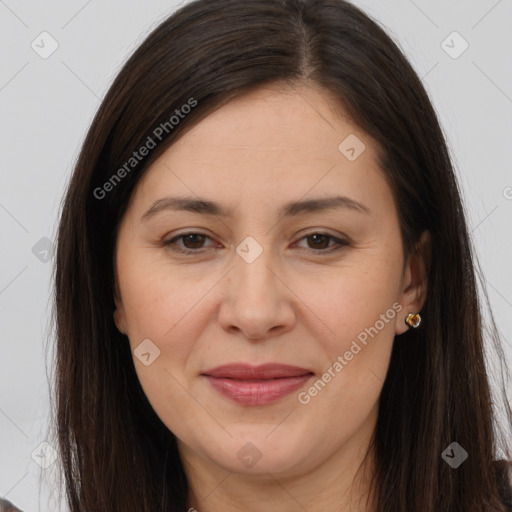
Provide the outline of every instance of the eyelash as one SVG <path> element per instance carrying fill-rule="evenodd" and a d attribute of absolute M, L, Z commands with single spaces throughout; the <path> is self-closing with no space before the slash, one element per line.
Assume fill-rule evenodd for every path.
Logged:
<path fill-rule="evenodd" d="M 168 241 L 163 241 L 162 245 L 166 247 L 175 246 L 171 248 L 172 250 L 183 254 L 200 254 L 203 248 L 195 249 L 190 249 L 179 247 L 176 243 L 177 240 L 183 239 L 191 235 L 197 235 L 212 239 L 209 236 L 198 232 L 188 232 L 179 235 Z M 314 235 L 319 235 L 333 240 L 338 245 L 327 249 L 305 249 L 318 253 L 330 254 L 341 250 L 350 244 L 346 240 L 342 240 L 327 233 L 319 232 L 312 232 L 303 236 L 299 241 Z"/>

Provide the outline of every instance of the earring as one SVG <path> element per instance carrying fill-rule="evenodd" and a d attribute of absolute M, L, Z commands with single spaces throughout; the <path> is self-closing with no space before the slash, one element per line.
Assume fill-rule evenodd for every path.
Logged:
<path fill-rule="evenodd" d="M 405 319 L 405 322 L 412 327 L 416 328 L 420 325 L 421 321 L 421 318 L 419 313 L 414 314 L 410 312 Z"/>

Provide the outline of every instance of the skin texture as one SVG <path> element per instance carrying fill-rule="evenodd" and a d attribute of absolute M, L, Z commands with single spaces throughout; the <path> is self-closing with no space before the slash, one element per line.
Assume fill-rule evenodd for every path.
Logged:
<path fill-rule="evenodd" d="M 412 254 L 404 267 L 399 223 L 392 193 L 377 165 L 376 144 L 344 115 L 340 104 L 328 91 L 312 85 L 275 85 L 259 88 L 226 104 L 188 131 L 150 167 L 137 186 L 119 229 L 116 250 L 116 267 L 119 290 L 114 317 L 119 330 L 128 336 L 132 351 L 147 338 L 159 348 L 161 354 L 147 367 L 134 355 L 135 369 L 148 399 L 162 421 L 177 436 L 180 453 L 191 488 L 190 505 L 200 511 L 282 511 L 369 510 L 360 499 L 368 494 L 367 479 L 372 470 L 371 453 L 364 471 L 358 472 L 376 423 L 378 399 L 386 375 L 394 337 L 410 328 L 403 322 L 407 314 L 421 311 L 426 291 L 425 250 Z M 373 325 L 389 310 L 396 312 L 364 346 L 307 404 L 299 403 L 297 391 L 267 406 L 241 406 L 218 394 L 200 373 L 232 361 L 259 364 L 277 362 L 307 368 L 316 374 L 300 391 L 306 391 L 348 350 L 361 332 Z M 372 215 L 344 209 L 306 213 L 296 217 L 278 218 L 278 210 L 284 203 L 340 194 L 367 205 Z M 140 217 L 158 200 L 169 195 L 207 198 L 233 210 L 233 218 L 165 209 L 143 221 Z M 337 147 L 351 133 L 366 144 L 361 156 L 351 162 Z M 250 235 L 264 251 L 249 264 L 235 250 Z M 262 457 L 250 467 L 236 455 L 248 442 L 250 453 Z M 310 237 L 315 233 L 324 233 L 348 242 L 337 251 L 326 252 L 337 245 L 334 239 Z M 192 231 L 207 237 L 178 239 L 172 247 L 161 243 Z M 198 251 L 187 256 L 172 249 L 176 246 Z"/>

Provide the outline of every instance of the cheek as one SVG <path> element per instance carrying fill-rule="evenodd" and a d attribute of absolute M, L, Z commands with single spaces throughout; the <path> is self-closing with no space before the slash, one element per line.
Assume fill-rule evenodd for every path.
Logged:
<path fill-rule="evenodd" d="M 127 321 L 130 346 L 138 379 L 147 398 L 154 410 L 170 430 L 183 436 L 187 434 L 185 429 L 182 433 L 183 421 L 176 417 L 174 411 L 181 410 L 190 422 L 201 421 L 201 410 L 195 407 L 189 391 L 187 368 L 194 348 L 194 340 L 198 340 L 204 327 L 197 314 L 202 314 L 201 299 L 211 286 L 201 286 L 183 278 L 177 279 L 176 272 L 164 272 L 157 266 L 151 271 L 136 271 L 137 267 L 125 268 L 125 285 L 122 289 L 123 299 Z M 138 355 L 150 352 L 149 364 Z M 144 343 L 147 348 L 140 350 Z"/>
<path fill-rule="evenodd" d="M 161 339 L 183 320 L 199 301 L 200 295 L 197 284 L 193 282 L 185 283 L 182 277 L 176 278 L 177 270 L 166 269 L 165 265 L 152 263 L 141 259 L 140 265 L 133 261 L 119 267 L 121 288 L 124 307 L 130 334 L 135 338 L 142 336 Z"/>
<path fill-rule="evenodd" d="M 320 370 L 320 382 L 305 390 L 301 404 L 313 400 L 321 410 L 325 404 L 343 404 L 344 411 L 352 410 L 354 425 L 365 416 L 378 398 L 386 375 L 394 339 L 396 318 L 402 307 L 397 301 L 398 280 L 400 275 L 399 260 L 393 263 L 383 258 L 372 258 L 371 264 L 361 261 L 356 265 L 351 265 L 332 273 L 328 279 L 318 281 L 319 287 L 311 288 L 306 296 L 306 287 L 299 292 L 307 304 L 325 327 L 325 336 L 315 336 L 322 350 L 324 365 Z"/>
<path fill-rule="evenodd" d="M 379 265 L 375 263 L 371 266 L 362 263 L 337 270 L 316 281 L 316 285 L 312 288 L 311 281 L 299 280 L 305 287 L 294 290 L 304 301 L 314 314 L 320 319 L 326 330 L 327 336 L 325 341 L 329 343 L 331 350 L 348 349 L 346 345 L 376 324 L 377 330 L 383 332 L 385 337 L 394 332 L 394 324 L 397 311 L 402 307 L 397 303 L 399 272 L 396 265 L 388 264 Z M 365 338 L 362 334 L 359 339 Z"/>
<path fill-rule="evenodd" d="M 144 386 L 156 379 L 154 383 L 155 389 L 160 385 L 158 379 L 169 381 L 167 370 L 177 377 L 181 376 L 189 370 L 188 365 L 195 363 L 190 357 L 197 348 L 195 341 L 200 339 L 206 324 L 214 314 L 212 303 L 209 299 L 210 292 L 218 281 L 218 276 L 205 275 L 200 278 L 188 269 L 181 272 L 175 268 L 170 270 L 166 264 L 156 264 L 152 266 L 146 262 L 145 271 L 136 270 L 144 267 L 144 265 L 127 266 L 123 269 L 125 281 L 121 282 L 123 302 L 127 322 L 130 345 L 139 377 Z M 150 367 L 152 371 L 148 372 L 137 358 L 137 349 L 147 338 L 157 346 L 158 357 Z M 174 385 L 171 381 L 170 386 L 175 393 Z"/>
<path fill-rule="evenodd" d="M 316 336 L 317 342 L 321 347 L 323 366 L 319 371 L 318 379 L 300 393 L 299 402 L 304 405 L 305 414 L 312 411 L 326 423 L 326 430 L 335 431 L 342 437 L 358 430 L 377 403 L 387 372 L 394 339 L 396 316 L 401 309 L 392 280 L 378 279 L 370 272 L 358 272 L 353 268 L 349 273 L 332 280 L 308 297 L 308 304 L 327 327 L 325 336 Z"/>

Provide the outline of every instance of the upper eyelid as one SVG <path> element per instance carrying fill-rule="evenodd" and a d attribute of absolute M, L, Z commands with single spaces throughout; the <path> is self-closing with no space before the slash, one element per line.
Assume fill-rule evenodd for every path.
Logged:
<path fill-rule="evenodd" d="M 213 237 L 205 233 L 203 233 L 199 231 L 190 231 L 181 233 L 175 235 L 168 239 L 164 239 L 162 243 L 170 243 L 170 242 L 178 240 L 190 235 L 198 235 L 203 236 L 210 239 L 210 240 L 214 241 Z"/>

